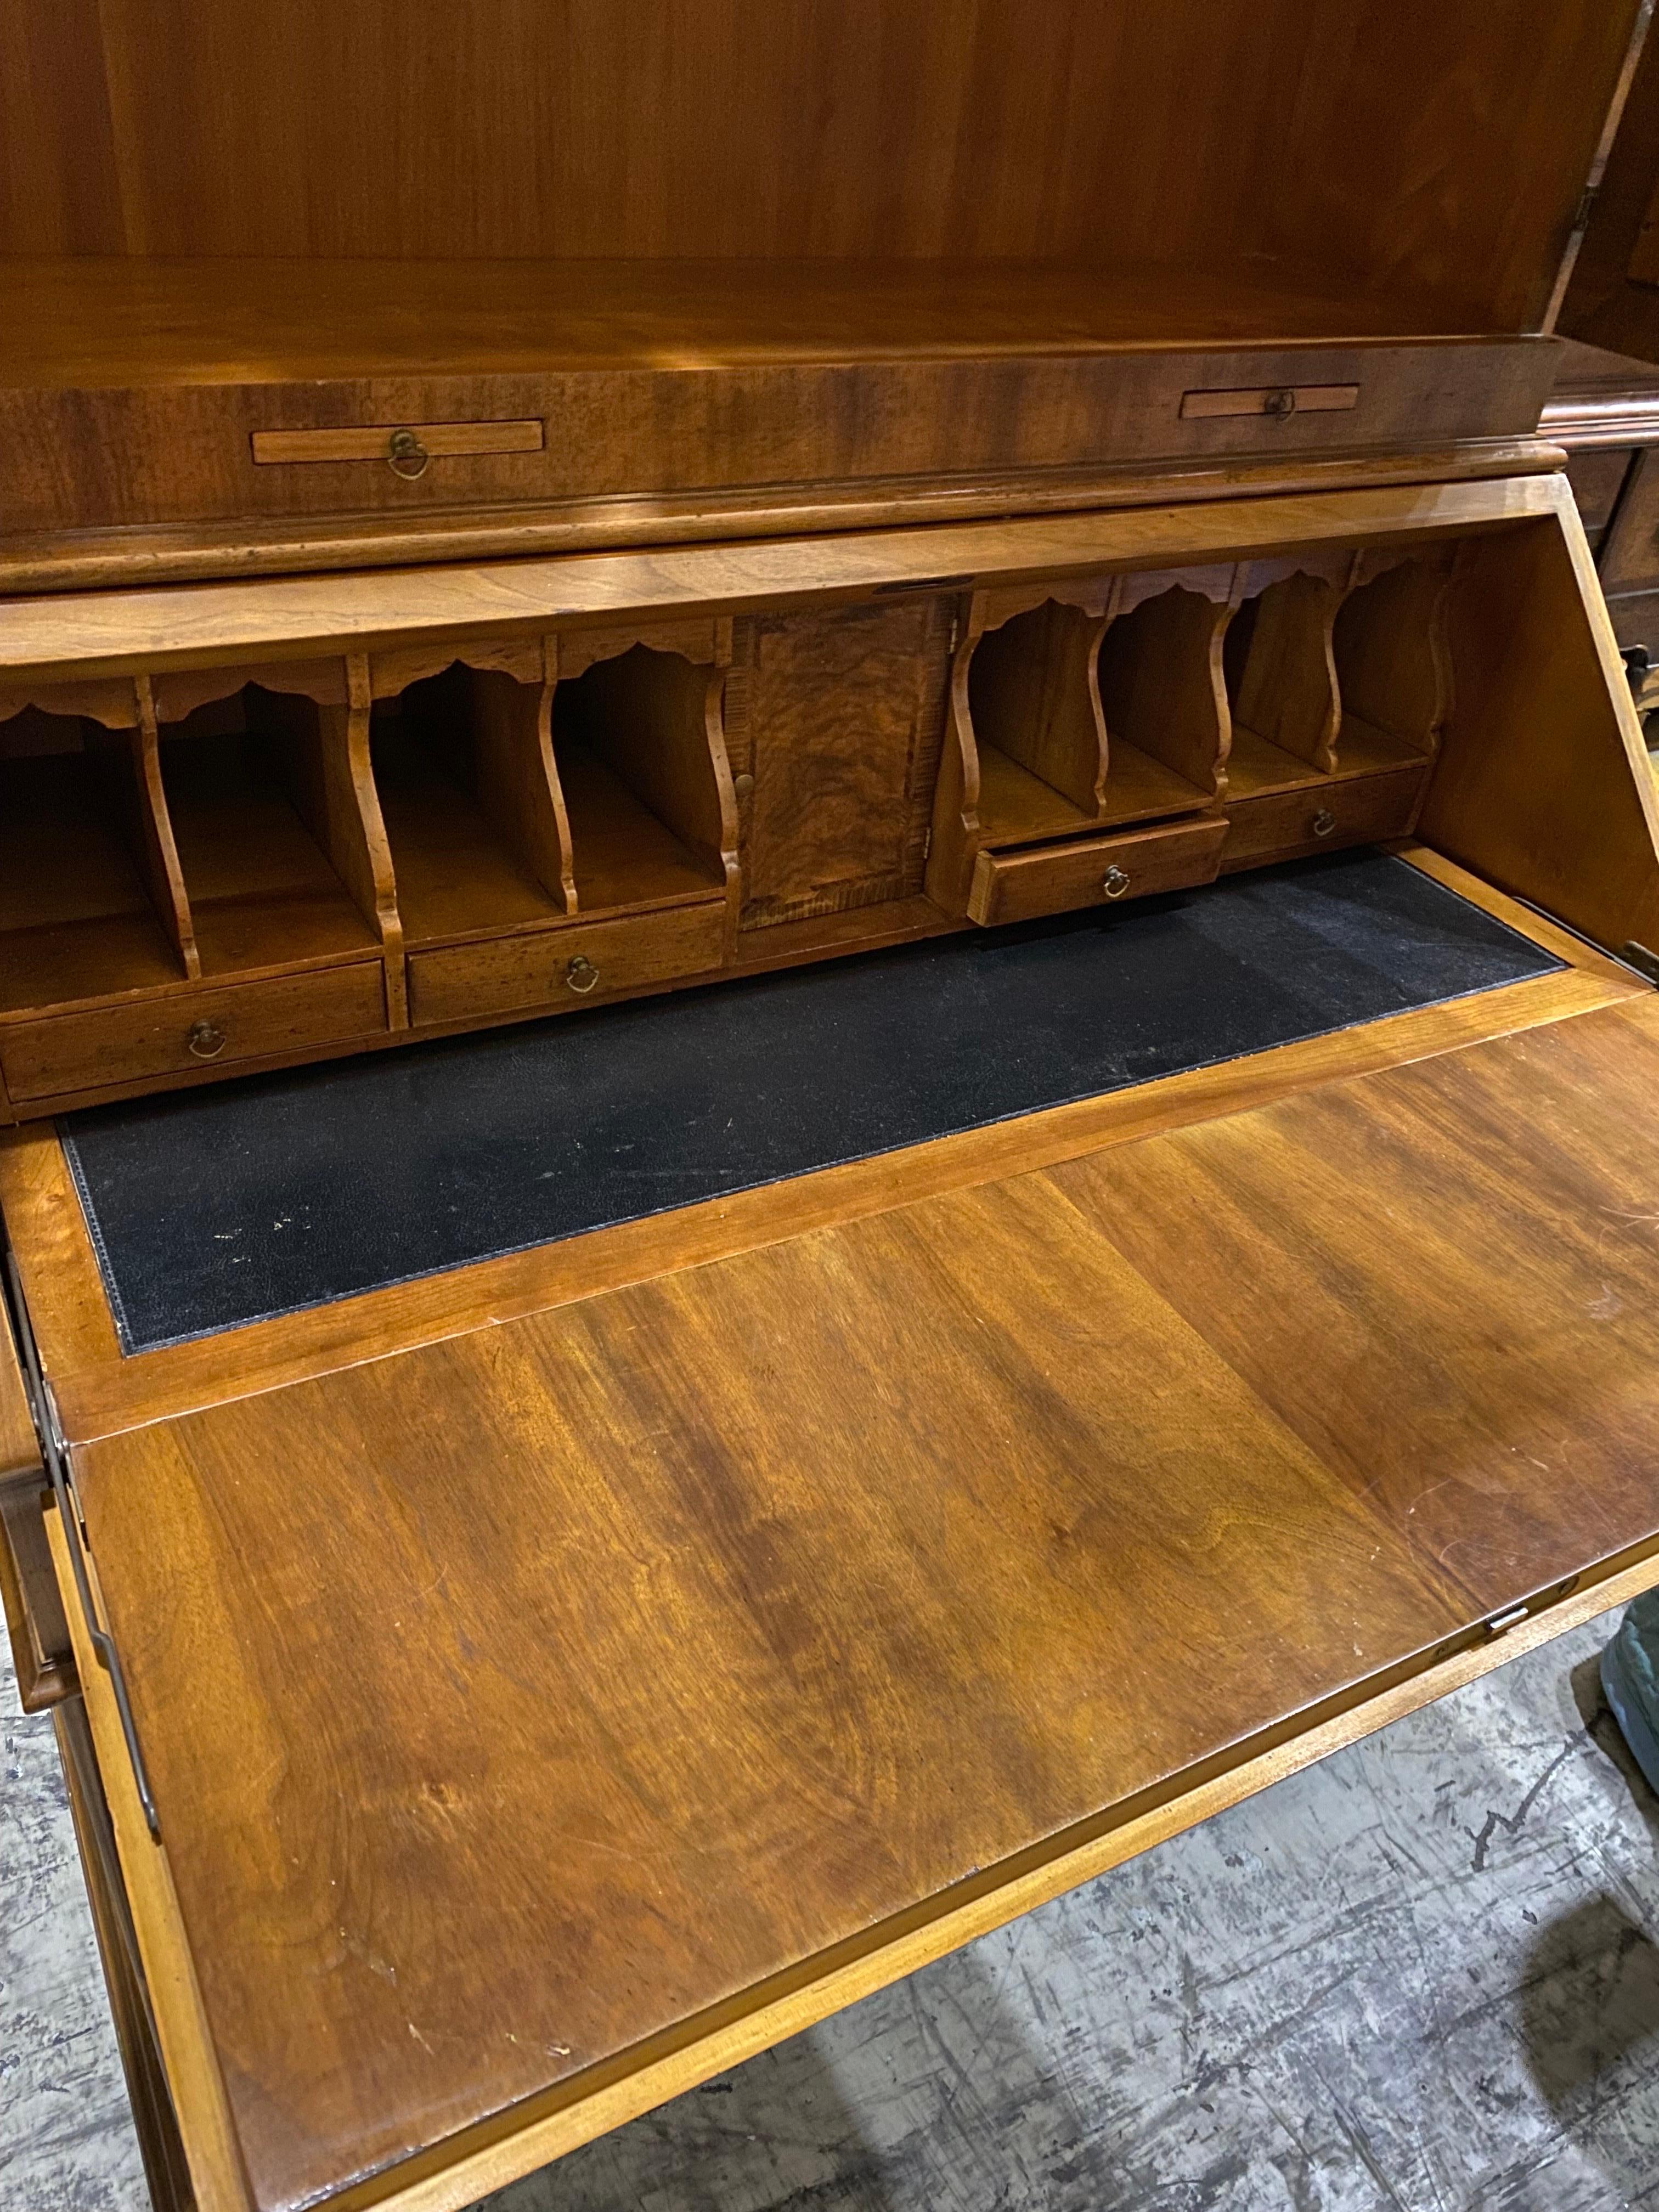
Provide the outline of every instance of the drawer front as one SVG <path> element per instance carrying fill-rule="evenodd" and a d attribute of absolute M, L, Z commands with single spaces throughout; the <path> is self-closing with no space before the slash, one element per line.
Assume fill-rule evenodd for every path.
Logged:
<path fill-rule="evenodd" d="M 1629 592 L 1659 586 L 1659 447 L 1644 451 L 1632 470 L 1601 544 L 1598 566 L 1606 593 Z"/>
<path fill-rule="evenodd" d="M 972 921 L 991 927 L 1206 883 L 1214 878 L 1227 826 L 1224 817 L 1205 815 L 1158 829 L 1020 852 L 978 854 L 967 909 Z"/>
<path fill-rule="evenodd" d="M 723 951 L 726 908 L 723 899 L 690 907 L 592 923 L 576 922 L 556 929 L 414 954 L 410 960 L 411 1019 L 416 1024 L 473 1021 L 489 1015 L 598 1003 L 616 994 L 718 968 Z"/>
<path fill-rule="evenodd" d="M 1553 343 L 1528 337 L 1449 350 L 1442 344 L 1083 349 L 1047 343 L 1039 331 L 1026 351 L 979 359 L 757 360 L 738 367 L 628 362 L 574 368 L 548 368 L 488 375 L 413 375 L 396 380 L 397 415 L 385 384 L 369 377 L 84 391 L 0 391 L 0 507 L 8 535 L 96 527 L 236 525 L 259 541 L 262 525 L 325 516 L 411 518 L 504 503 L 538 507 L 537 524 L 579 541 L 597 526 L 587 502 L 649 494 L 637 537 L 674 538 L 677 514 L 707 516 L 714 493 L 817 507 L 814 492 L 939 472 L 1110 470 L 1159 461 L 1280 460 L 1362 450 L 1425 452 L 1470 438 L 1531 434 L 1554 373 Z"/>
<path fill-rule="evenodd" d="M 20 1024 L 0 1031 L 0 1061 L 11 1097 L 24 1101 L 117 1085 L 290 1053 L 375 1034 L 387 1026 L 382 966 L 375 961 L 259 982 L 194 990 L 155 1000 Z"/>
<path fill-rule="evenodd" d="M 1223 872 L 1279 858 L 1402 836 L 1413 829 L 1429 767 L 1426 763 L 1401 769 L 1238 801 L 1227 809 L 1232 825 L 1222 860 Z"/>

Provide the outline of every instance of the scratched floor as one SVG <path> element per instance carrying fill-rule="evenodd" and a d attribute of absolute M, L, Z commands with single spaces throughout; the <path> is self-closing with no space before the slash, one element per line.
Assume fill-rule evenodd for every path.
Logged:
<path fill-rule="evenodd" d="M 1593 1626 L 1393 1728 L 487 2202 L 490 2212 L 1610 2212 L 1659 2202 L 1659 1805 L 1629 1767 L 1595 1687 L 1594 1657 L 1607 1630 Z M 47 1727 L 19 1720 L 7 1680 L 0 1820 L 0 2212 L 140 2212 L 145 2200 Z"/>

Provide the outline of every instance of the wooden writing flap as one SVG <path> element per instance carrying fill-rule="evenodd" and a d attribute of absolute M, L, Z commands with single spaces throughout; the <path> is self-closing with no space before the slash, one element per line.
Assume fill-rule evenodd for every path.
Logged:
<path fill-rule="evenodd" d="M 455 2206 L 1093 1870 L 1103 1840 L 1161 1804 L 1169 1830 L 1210 1805 L 1201 1792 L 1274 1746 L 1294 1749 L 1487 1638 L 1487 1623 L 1656 1557 L 1659 1426 L 1647 1319 L 1658 1296 L 1659 1007 L 1635 989 L 1602 1009 L 824 1228 L 400 1354 L 80 1445 L 76 1475 L 112 1629 L 124 1656 L 211 2063 L 252 2205 L 394 2202 L 405 2181 Z"/>

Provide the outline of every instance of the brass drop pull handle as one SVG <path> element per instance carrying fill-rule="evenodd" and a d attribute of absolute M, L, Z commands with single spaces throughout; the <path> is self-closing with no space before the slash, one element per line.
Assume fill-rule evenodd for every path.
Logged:
<path fill-rule="evenodd" d="M 431 455 L 414 430 L 399 428 L 392 432 L 388 441 L 387 464 L 394 474 L 405 480 L 414 480 L 423 475 L 429 465 Z"/>
<path fill-rule="evenodd" d="M 207 1020 L 198 1020 L 190 1029 L 186 1039 L 187 1048 L 192 1056 L 204 1060 L 210 1060 L 216 1058 L 223 1050 L 228 1041 L 226 1032 Z"/>
<path fill-rule="evenodd" d="M 1321 809 L 1314 815 L 1311 823 L 1312 835 L 1316 838 L 1326 838 L 1336 829 L 1336 818 L 1334 813 L 1328 809 Z"/>
<path fill-rule="evenodd" d="M 1130 888 L 1131 878 L 1127 872 L 1115 864 L 1108 867 L 1102 882 L 1102 890 L 1107 898 L 1115 900 L 1124 896 Z"/>
<path fill-rule="evenodd" d="M 568 962 L 565 973 L 567 986 L 574 992 L 584 995 L 592 991 L 600 981 L 599 970 L 585 956 L 579 954 Z"/>
<path fill-rule="evenodd" d="M 1297 403 L 1293 389 L 1281 388 L 1268 392 L 1262 402 L 1262 410 L 1265 415 L 1276 419 L 1284 419 L 1295 413 Z"/>

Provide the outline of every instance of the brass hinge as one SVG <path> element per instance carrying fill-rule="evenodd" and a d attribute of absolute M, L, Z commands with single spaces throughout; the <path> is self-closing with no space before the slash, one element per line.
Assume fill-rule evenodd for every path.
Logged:
<path fill-rule="evenodd" d="M 1659 988 L 1659 955 L 1635 940 L 1626 942 L 1620 956 L 1624 962 Z"/>

